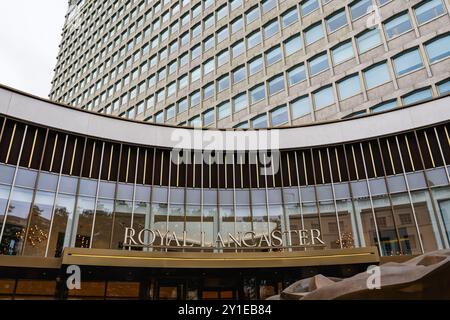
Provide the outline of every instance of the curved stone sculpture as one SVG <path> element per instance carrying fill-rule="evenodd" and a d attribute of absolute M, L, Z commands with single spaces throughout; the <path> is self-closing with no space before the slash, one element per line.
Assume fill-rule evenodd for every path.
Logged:
<path fill-rule="evenodd" d="M 320 275 L 298 281 L 284 290 L 280 295 L 268 298 L 274 300 L 322 300 L 345 299 L 450 299 L 450 250 L 441 250 L 422 255 L 403 263 L 387 263 L 379 266 L 379 269 L 372 272 L 364 272 L 347 279 L 330 278 Z M 380 275 L 378 284 L 375 274 Z M 379 283 L 379 288 L 369 289 L 369 287 L 376 287 Z"/>

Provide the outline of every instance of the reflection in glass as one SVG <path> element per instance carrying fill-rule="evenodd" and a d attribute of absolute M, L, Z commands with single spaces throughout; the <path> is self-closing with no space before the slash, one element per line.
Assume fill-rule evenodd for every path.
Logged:
<path fill-rule="evenodd" d="M 92 242 L 92 247 L 106 249 L 110 247 L 111 238 L 111 234 L 113 219 L 114 201 L 109 199 L 103 199 L 99 198 L 97 201 L 95 216 L 95 221 L 94 232 Z"/>
<path fill-rule="evenodd" d="M 243 234 L 247 232 L 252 231 L 252 220 L 251 216 L 250 207 L 248 206 L 237 206 L 236 209 L 236 231 L 239 232 L 243 233 Z"/>
<path fill-rule="evenodd" d="M 322 240 L 325 242 L 327 249 L 335 249 L 340 248 L 340 243 L 339 228 L 338 223 L 336 219 L 336 214 L 334 204 L 332 201 L 323 201 L 319 203 L 321 224 L 322 230 L 321 228 Z"/>
<path fill-rule="evenodd" d="M 187 205 L 186 208 L 186 226 L 185 226 L 187 234 L 187 244 L 189 245 L 193 244 L 196 246 L 200 246 L 201 219 L 201 205 Z"/>
<path fill-rule="evenodd" d="M 208 205 L 204 205 L 203 208 L 203 231 L 205 234 L 205 245 L 208 246 L 219 246 L 220 244 L 221 243 L 216 244 L 215 242 L 216 238 L 218 222 L 217 219 L 217 206 Z"/>
<path fill-rule="evenodd" d="M 428 191 L 418 191 L 411 194 L 418 227 L 420 231 L 420 235 L 423 243 L 423 248 L 425 252 L 429 252 L 433 251 L 438 250 L 438 246 L 436 241 L 436 237 L 439 233 L 435 219 L 435 216 L 430 197 Z M 405 222 L 404 220 L 399 223 Z M 403 219 L 407 218 L 405 216 Z"/>
<path fill-rule="evenodd" d="M 10 192 L 11 187 L 2 185 L 0 185 L 0 230 L 1 230 L 3 223 L 6 208 Z M 1 171 L 0 173 L 1 175 Z"/>
<path fill-rule="evenodd" d="M 75 244 L 75 247 L 84 248 L 89 248 L 91 241 L 91 236 L 93 219 L 95 202 L 95 198 L 79 196 L 77 200 L 76 214 L 75 219 L 75 226 L 74 230 L 78 230 L 72 235 L 72 244 Z"/>
<path fill-rule="evenodd" d="M 31 213 L 31 220 L 29 225 L 29 229 L 26 233 L 26 240 L 24 243 L 24 255 L 35 256 L 44 256 L 49 235 L 49 230 L 55 196 L 54 193 L 39 191 L 37 191 Z"/>
<path fill-rule="evenodd" d="M 447 241 L 450 241 L 450 200 L 441 200 L 443 201 L 439 201 L 439 207 L 443 222 L 447 238 Z"/>
<path fill-rule="evenodd" d="M 144 229 L 149 229 L 150 227 L 150 203 L 141 201 L 136 201 L 134 207 L 133 223 L 133 227 L 135 230 L 137 235 Z M 148 234 L 149 233 L 145 233 L 145 235 L 143 239 L 146 243 L 149 241 Z"/>
<path fill-rule="evenodd" d="M 376 231 L 375 222 L 378 228 L 380 245 L 381 249 L 381 254 L 385 256 L 400 255 L 409 250 L 403 246 L 399 238 L 399 234 L 395 224 L 394 216 L 389 197 L 385 196 L 374 199 L 373 202 L 375 215 L 375 219 L 374 221 L 372 210 L 368 208 L 363 210 L 361 214 L 364 231 L 366 246 L 378 246 L 378 239 Z"/>
<path fill-rule="evenodd" d="M 321 231 L 322 232 L 316 203 L 314 202 L 307 202 L 302 204 L 303 212 L 303 217 L 304 229 L 309 230 L 313 229 L 317 229 Z"/>
<path fill-rule="evenodd" d="M 50 236 L 49 244 L 48 257 L 60 257 L 64 248 L 69 246 L 72 223 L 73 219 L 73 215 L 75 204 L 75 196 L 62 194 L 59 194 L 56 202 L 54 215 L 53 224 Z"/>
<path fill-rule="evenodd" d="M 132 223 L 131 224 L 132 212 L 132 201 L 120 200 L 116 200 L 115 205 L 113 219 L 113 223 L 111 249 L 123 249 L 123 243 L 124 239 L 125 231 L 127 227 L 131 227 Z"/>
<path fill-rule="evenodd" d="M 7 255 L 19 255 L 25 238 L 25 233 L 31 206 L 33 191 L 27 189 L 15 188 L 12 193 L 10 205 L 8 209 L 7 217 L 5 223 L 4 231 L 0 246 L 0 253 Z"/>
<path fill-rule="evenodd" d="M 230 205 L 221 205 L 219 208 L 220 218 L 219 225 L 220 229 L 220 233 L 223 235 L 228 235 L 228 233 L 234 234 L 236 233 L 235 226 L 234 207 Z M 225 244 L 227 244 L 227 239 L 223 239 L 225 240 Z"/>

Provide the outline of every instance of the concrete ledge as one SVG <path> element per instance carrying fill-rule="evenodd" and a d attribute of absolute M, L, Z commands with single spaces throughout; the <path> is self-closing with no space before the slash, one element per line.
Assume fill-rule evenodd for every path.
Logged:
<path fill-rule="evenodd" d="M 62 258 L 50 258 L 38 257 L 16 256 L 8 256 L 0 255 L 0 267 L 9 267 L 26 268 L 49 269 L 60 269 L 62 262 Z"/>
<path fill-rule="evenodd" d="M 95 266 L 151 268 L 262 268 L 277 268 L 358 264 L 378 264 L 380 259 L 376 247 L 365 248 L 326 250 L 316 250 L 292 252 L 249 252 L 239 253 L 171 252 L 147 252 L 120 250 L 87 249 L 71 248 L 64 250 L 62 265 L 82 265 Z"/>

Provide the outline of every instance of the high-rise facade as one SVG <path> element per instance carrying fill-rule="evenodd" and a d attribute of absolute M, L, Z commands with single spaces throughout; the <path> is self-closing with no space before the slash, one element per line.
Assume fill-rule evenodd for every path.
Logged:
<path fill-rule="evenodd" d="M 247 1 L 239 0 L 165 0 L 157 1 L 143 0 L 71 1 L 50 97 L 54 100 L 87 109 L 128 118 L 166 124 L 212 127 L 260 128 L 302 124 L 337 119 L 375 112 L 437 97 L 449 91 L 450 63 L 446 58 L 450 51 L 450 5 L 448 0 L 355 0 L 284 0 Z"/>

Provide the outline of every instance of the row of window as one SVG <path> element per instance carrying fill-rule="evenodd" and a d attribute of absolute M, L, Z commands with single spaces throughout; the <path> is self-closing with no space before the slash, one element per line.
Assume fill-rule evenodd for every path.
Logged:
<path fill-rule="evenodd" d="M 445 12 L 441 0 L 434 0 L 421 4 L 416 8 L 416 12 L 419 22 L 425 18 L 420 18 L 426 13 L 427 20 Z M 344 9 L 326 18 L 327 28 L 330 32 L 334 31 L 347 23 Z M 304 31 L 306 44 L 316 41 L 323 36 L 323 28 L 319 25 L 315 25 Z M 284 27 L 298 20 L 298 15 L 297 8 L 293 8 L 286 11 L 282 16 L 282 25 Z M 269 37 L 278 31 L 278 20 L 266 24 L 264 28 L 264 36 Z M 398 24 L 402 22 L 404 18 L 400 19 L 391 19 L 386 25 L 388 35 L 395 34 Z M 251 34 L 247 39 L 248 43 L 247 47 L 252 48 L 261 41 L 260 31 Z M 232 33 L 242 28 L 242 17 L 234 20 L 230 25 Z M 228 27 L 224 27 L 216 33 L 218 43 L 224 40 L 223 36 L 228 37 Z M 204 41 L 204 51 L 208 50 L 214 46 L 215 38 L 211 37 Z M 191 50 L 191 59 L 194 59 L 200 55 L 201 47 L 198 45 Z M 169 54 L 177 51 L 179 46 L 178 40 L 169 46 Z M 159 58 L 160 62 L 167 57 L 167 47 L 159 52 Z M 181 39 L 181 43 L 188 43 L 189 33 L 186 33 Z M 192 31 L 192 35 L 198 35 L 200 31 L 199 27 L 195 27 Z M 149 44 L 146 44 L 142 49 L 143 55 L 149 51 Z M 150 66 L 156 65 L 156 55 L 150 59 Z M 173 61 L 170 65 L 169 69 L 175 69 L 177 66 L 177 61 Z M 134 54 L 134 61 L 139 60 L 141 54 L 138 52 Z M 139 44 L 142 40 L 142 35 L 140 34 L 135 38 Z M 151 41 L 151 48 L 157 47 L 159 43 Z M 91 75 L 91 79 L 96 78 L 98 73 L 94 71 Z M 163 31 L 160 37 L 163 39 L 167 38 L 167 34 Z M 244 46 L 236 44 L 236 51 Z M 112 62 L 107 59 L 106 66 L 107 68 Z M 70 90 L 70 95 L 75 94 L 76 90 Z M 84 79 L 78 87 L 84 87 Z M 127 64 L 132 62 L 131 57 L 127 59 Z M 120 53 L 126 53 L 125 46 Z M 113 62 L 119 59 L 113 56 Z M 187 57 L 180 57 L 180 60 L 187 59 Z M 127 48 L 133 48 L 131 43 Z M 259 10 L 257 6 L 253 11 Z M 258 17 L 259 11 L 254 16 Z M 407 25 L 411 27 L 410 21 Z M 81 103 L 80 98 L 77 103 Z M 119 64 L 118 68 L 122 68 Z M 75 80 L 75 76 L 71 79 Z M 93 86 L 90 92 L 92 92 Z"/>
<path fill-rule="evenodd" d="M 381 37 L 375 28 L 357 36 L 358 51 L 362 53 L 381 43 Z M 331 50 L 332 60 L 335 65 L 354 56 L 352 44 L 349 40 L 349 42 L 341 44 Z M 311 69 L 310 75 L 314 75 L 321 72 L 323 69 L 328 67 L 328 63 L 326 53 L 322 55 L 314 58 L 309 61 Z M 302 48 L 302 40 L 299 34 L 287 40 L 283 44 L 285 55 L 290 55 Z M 281 46 L 276 46 L 266 52 L 266 65 L 269 66 L 281 59 Z M 158 76 L 158 81 L 165 80 L 167 72 L 171 73 L 175 72 L 177 65 L 176 60 L 168 69 L 160 70 L 157 75 L 149 77 L 149 86 L 151 87 L 156 81 L 156 76 Z M 233 84 L 245 79 L 246 70 L 245 65 L 236 69 L 232 74 Z M 104 92 L 99 99 L 94 100 L 89 107 L 94 108 L 104 101 L 114 93 L 114 88 L 109 88 L 108 95 Z M 250 65 L 249 74 L 251 75 L 253 71 L 259 71 L 258 68 L 262 68 L 262 62 L 260 57 L 248 64 Z M 261 38 L 260 31 L 250 35 L 247 39 L 247 46 L 251 47 Z M 211 59 L 203 64 L 203 75 L 209 74 L 214 68 L 215 61 Z M 226 75 L 223 78 L 218 80 L 218 91 L 226 89 L 230 81 Z M 132 80 L 138 78 L 138 69 L 134 69 L 130 76 L 126 76 L 123 81 L 123 85 L 127 85 Z M 190 79 L 191 83 L 200 79 L 201 71 L 199 67 L 193 69 Z M 228 52 L 223 52 L 218 55 L 217 62 L 219 66 L 229 60 Z M 172 95 L 176 90 L 175 81 L 167 86 L 167 96 Z M 148 63 L 155 64 L 154 60 L 150 59 L 150 62 L 146 62 L 141 65 L 141 73 L 148 69 Z M 242 46 L 236 46 L 231 49 L 237 54 L 243 53 L 243 43 Z M 107 107 L 106 111 L 108 112 L 119 107 L 119 102 L 115 101 L 111 107 Z M 131 90 L 130 96 L 132 100 L 137 94 L 137 87 Z M 165 91 L 162 89 L 155 95 L 164 99 Z M 122 87 L 122 82 L 117 82 L 115 91 L 120 91 Z M 187 75 L 180 77 L 180 83 L 187 83 Z M 101 82 L 98 82 L 96 87 L 91 87 L 90 93 L 101 86 Z M 122 105 L 130 100 L 125 94 L 122 100 Z M 187 54 L 184 58 L 180 59 L 182 63 L 187 64 Z M 197 52 L 193 58 L 199 55 L 199 47 L 191 52 Z M 143 87 L 143 83 L 139 87 L 141 94 Z M 214 91 L 214 88 L 209 88 L 205 91 Z M 298 70 L 293 70 L 294 78 Z M 427 4 L 423 4 L 417 8 L 421 8 Z M 119 65 L 118 69 L 123 69 L 122 65 Z M 194 93 L 194 101 L 198 94 Z M 253 70 L 252 65 L 257 70 Z M 157 119 L 162 118 L 158 115 Z M 153 97 L 148 100 L 152 101 Z M 181 89 L 185 86 L 181 85 Z"/>
<path fill-rule="evenodd" d="M 326 52 L 315 57 L 304 63 L 295 66 L 287 70 L 285 74 L 280 74 L 268 80 L 267 83 L 258 85 L 252 88 L 246 93 L 242 93 L 232 98 L 233 112 L 238 112 L 253 104 L 266 99 L 266 95 L 271 96 L 285 89 L 285 84 L 292 86 L 306 80 L 307 76 L 313 76 L 329 69 L 328 56 Z M 260 56 L 257 66 L 250 64 L 247 68 L 237 69 L 229 76 L 222 77 L 191 94 L 188 98 L 184 98 L 178 101 L 176 105 L 171 105 L 164 110 L 156 113 L 154 121 L 158 123 L 162 123 L 171 119 L 178 113 L 185 112 L 189 107 L 193 108 L 199 105 L 202 99 L 204 101 L 225 90 L 229 89 L 230 85 L 238 83 L 246 77 L 246 72 L 261 71 L 263 63 Z M 363 80 L 361 80 L 359 73 L 352 74 L 336 82 L 336 87 L 340 102 L 362 92 L 363 82 L 366 89 L 370 90 L 391 80 L 388 63 L 381 62 L 362 70 Z M 392 58 L 395 75 L 399 77 L 424 67 L 423 60 L 417 46 L 397 55 Z M 434 63 L 450 56 L 450 34 L 436 38 L 424 45 L 430 64 Z M 334 91 L 331 84 L 313 92 L 314 109 L 318 110 L 335 103 Z M 143 100 L 137 107 L 131 108 L 121 116 L 132 118 L 146 110 L 151 110 L 157 103 L 165 100 L 165 90 L 159 90 L 158 94 L 147 99 L 145 105 Z M 226 100 L 218 105 L 218 120 L 228 117 L 231 113 L 230 101 Z M 120 108 L 120 102 L 127 103 L 129 97 L 127 93 L 122 96 L 122 101 L 116 100 L 109 109 L 104 109 L 108 113 Z M 346 50 L 339 49 L 337 57 L 343 61 L 353 58 L 353 50 L 349 41 L 351 54 L 345 54 Z M 137 87 L 131 90 L 130 98 L 135 99 L 140 89 Z M 168 97 L 176 93 L 175 81 L 172 89 L 167 91 Z M 198 126 L 200 117 L 195 117 L 189 124 Z M 213 109 L 205 112 L 208 117 L 214 114 Z M 202 122 L 204 126 L 210 125 L 214 120 Z M 308 104 L 306 109 L 308 114 L 311 109 Z M 180 89 L 188 85 L 186 80 Z M 378 31 L 374 28 L 371 33 Z M 333 62 L 335 57 L 331 54 Z M 340 45 L 339 48 L 347 45 Z M 146 90 L 144 85 L 142 90 Z"/>
<path fill-rule="evenodd" d="M 141 18 L 137 19 L 137 14 L 145 9 L 143 1 L 136 9 L 132 10 L 130 14 L 126 16 L 115 26 L 109 26 L 121 14 L 121 10 L 117 15 L 113 15 L 109 23 L 103 27 L 98 28 L 97 35 L 91 38 L 103 38 L 99 41 L 83 54 L 79 62 L 82 63 L 88 59 L 106 43 L 132 21 L 138 20 L 135 24 L 134 22 L 103 50 L 99 53 L 91 61 L 95 62 L 112 50 L 112 46 L 118 47 L 123 42 L 127 41 L 126 47 L 129 51 L 136 45 L 140 44 L 142 40 L 152 34 L 156 34 L 160 33 L 160 36 L 156 36 L 150 43 L 152 48 L 159 46 L 161 41 L 166 40 L 169 36 L 169 27 L 160 32 L 160 26 L 169 20 L 169 10 L 147 26 L 143 31 L 137 35 L 130 41 L 129 36 L 134 34 L 137 30 L 142 28 L 144 24 L 144 20 L 152 20 L 152 10 L 147 11 Z M 170 31 L 170 35 L 177 35 L 180 28 L 186 25 L 192 20 L 198 17 L 202 10 L 201 3 L 198 3 L 189 11 L 182 16 L 179 21 L 171 24 Z M 92 40 L 90 37 L 77 51 L 71 54 L 71 57 L 80 57 L 82 50 L 86 50 L 88 45 Z M 217 12 L 217 16 L 218 20 L 223 18 L 228 14 L 227 5 L 223 5 Z M 242 0 L 233 0 L 229 2 L 232 11 L 236 9 L 242 5 Z M 200 23 L 191 32 L 194 39 L 199 34 L 200 30 Z M 171 10 L 173 16 L 180 11 L 179 4 L 175 4 Z M 208 8 L 215 2 L 210 0 L 204 0 L 204 9 Z M 61 68 L 70 63 L 71 59 L 64 59 L 64 63 L 57 68 Z M 203 21 L 204 28 L 209 28 L 210 20 Z M 74 63 L 65 73 L 70 73 L 75 67 Z M 106 34 L 101 37 L 104 29 L 109 30 Z M 183 7 L 188 5 L 189 1 L 184 1 Z M 189 36 L 189 31 L 184 34 Z M 62 54 L 61 58 L 65 57 Z"/>
<path fill-rule="evenodd" d="M 266 113 L 257 116 L 248 121 L 242 122 L 235 126 L 235 128 L 249 128 L 249 124 L 253 128 L 259 128 L 276 127 L 284 125 L 288 123 L 290 118 L 293 120 L 304 116 L 310 114 L 312 104 L 311 99 L 307 94 L 290 102 L 288 105 L 284 104 L 273 109 Z M 192 126 L 208 126 L 214 123 L 216 116 L 219 120 L 230 115 L 230 106 L 228 102 L 219 106 L 215 112 L 213 109 L 208 110 L 202 114 L 191 119 L 189 124 Z M 401 104 L 407 105 L 431 99 L 433 96 L 431 88 L 427 87 L 422 89 L 416 90 L 401 97 Z M 334 103 L 334 94 L 331 87 L 312 93 L 312 98 L 315 104 L 327 104 Z M 348 92 L 352 91 L 358 93 L 361 91 L 354 88 L 359 87 L 359 79 L 352 77 L 338 84 L 339 91 Z M 373 113 L 380 112 L 395 108 L 399 106 L 397 99 L 393 99 L 374 106 L 369 110 Z M 450 78 L 436 85 L 440 95 L 445 95 L 450 93 Z M 246 102 L 241 101 L 247 96 L 244 94 L 232 100 L 235 107 L 234 111 L 238 110 L 240 105 L 246 106 Z M 346 118 L 354 117 L 366 114 L 368 110 L 361 110 L 345 117 Z M 175 113 L 174 110 L 168 111 L 173 106 L 166 109 L 166 118 L 169 111 Z M 156 114 L 162 117 L 163 112 Z M 155 119 L 155 121 L 162 121 L 162 119 Z M 354 81 L 358 81 L 356 85 Z"/>

